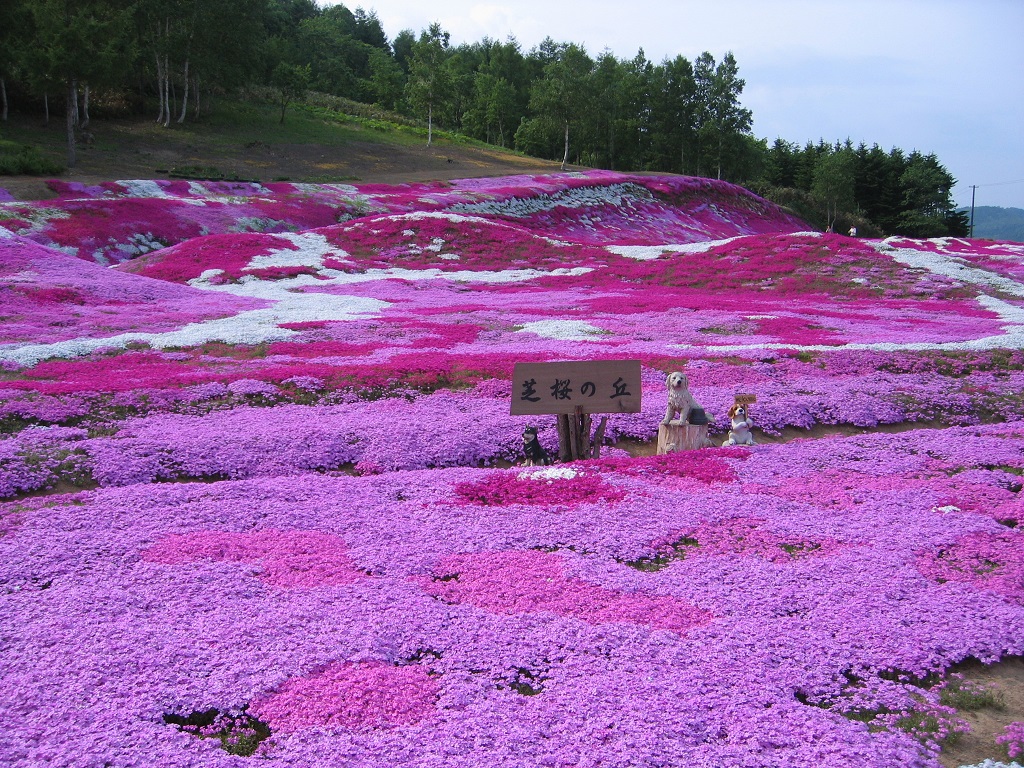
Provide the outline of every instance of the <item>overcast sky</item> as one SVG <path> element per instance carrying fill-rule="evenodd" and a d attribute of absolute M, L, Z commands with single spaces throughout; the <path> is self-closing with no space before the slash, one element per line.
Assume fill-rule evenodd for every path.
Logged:
<path fill-rule="evenodd" d="M 692 61 L 705 50 L 719 59 L 732 50 L 746 85 L 740 101 L 753 112 L 753 134 L 770 142 L 779 137 L 797 143 L 844 140 L 933 153 L 959 182 L 953 191 L 957 204 L 970 205 L 972 185 L 977 185 L 976 204 L 1024 208 L 1024 0 L 662 0 L 642 2 L 590 0 L 345 0 L 346 7 L 375 10 L 390 40 L 404 28 L 418 33 L 435 21 L 451 34 L 453 44 L 515 36 L 525 53 L 549 36 L 557 42 L 582 43 L 593 57 L 608 49 L 619 58 L 632 58 L 641 47 L 653 63 L 682 54 Z"/>

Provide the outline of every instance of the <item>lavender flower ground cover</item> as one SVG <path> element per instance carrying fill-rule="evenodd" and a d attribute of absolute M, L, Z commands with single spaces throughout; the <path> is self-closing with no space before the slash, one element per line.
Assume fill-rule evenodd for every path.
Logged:
<path fill-rule="evenodd" d="M 76 189 L 47 204 L 0 203 L 0 296 L 3 300 L 0 391 L 0 764 L 14 766 L 424 766 L 940 768 L 944 749 L 969 727 L 954 703 L 973 691 L 952 668 L 969 659 L 987 664 L 1024 655 L 1024 420 L 1024 267 L 1019 245 L 973 241 L 870 241 L 806 232 L 803 223 L 736 187 L 707 180 L 594 173 L 387 187 L 122 182 Z M 511 366 L 518 360 L 641 359 L 644 412 L 611 419 L 601 459 L 544 467 L 513 467 L 525 418 L 509 416 Z M 664 408 L 664 373 L 684 369 L 720 444 L 734 393 L 754 393 L 758 437 L 823 426 L 869 429 L 864 434 L 645 456 Z M 1024 753 L 1024 723 L 1010 722 L 976 763 L 1009 763 Z M 541 442 L 554 450 L 554 425 L 538 422 Z M 918 426 L 893 435 L 871 429 L 884 424 Z"/>

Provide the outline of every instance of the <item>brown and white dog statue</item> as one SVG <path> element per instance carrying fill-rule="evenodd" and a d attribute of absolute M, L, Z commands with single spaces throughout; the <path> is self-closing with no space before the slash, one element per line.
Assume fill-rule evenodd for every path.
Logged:
<path fill-rule="evenodd" d="M 754 424 L 748 414 L 748 405 L 735 402 L 728 411 L 731 427 L 728 437 L 722 446 L 743 445 L 755 445 L 751 430 Z"/>

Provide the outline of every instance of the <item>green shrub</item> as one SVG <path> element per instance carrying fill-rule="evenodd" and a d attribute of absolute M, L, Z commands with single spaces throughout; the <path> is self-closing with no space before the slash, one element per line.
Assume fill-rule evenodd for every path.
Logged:
<path fill-rule="evenodd" d="M 64 166 L 43 156 L 39 149 L 30 145 L 24 145 L 5 140 L 0 140 L 0 175 L 50 175 L 59 174 L 64 170 Z"/>

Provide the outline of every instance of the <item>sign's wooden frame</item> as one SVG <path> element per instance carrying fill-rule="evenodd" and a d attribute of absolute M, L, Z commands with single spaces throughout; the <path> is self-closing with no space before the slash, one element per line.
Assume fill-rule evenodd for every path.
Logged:
<path fill-rule="evenodd" d="M 518 363 L 514 365 L 511 415 L 576 414 L 581 408 L 583 413 L 637 413 L 641 411 L 641 365 L 639 360 L 597 360 L 542 363 Z"/>

